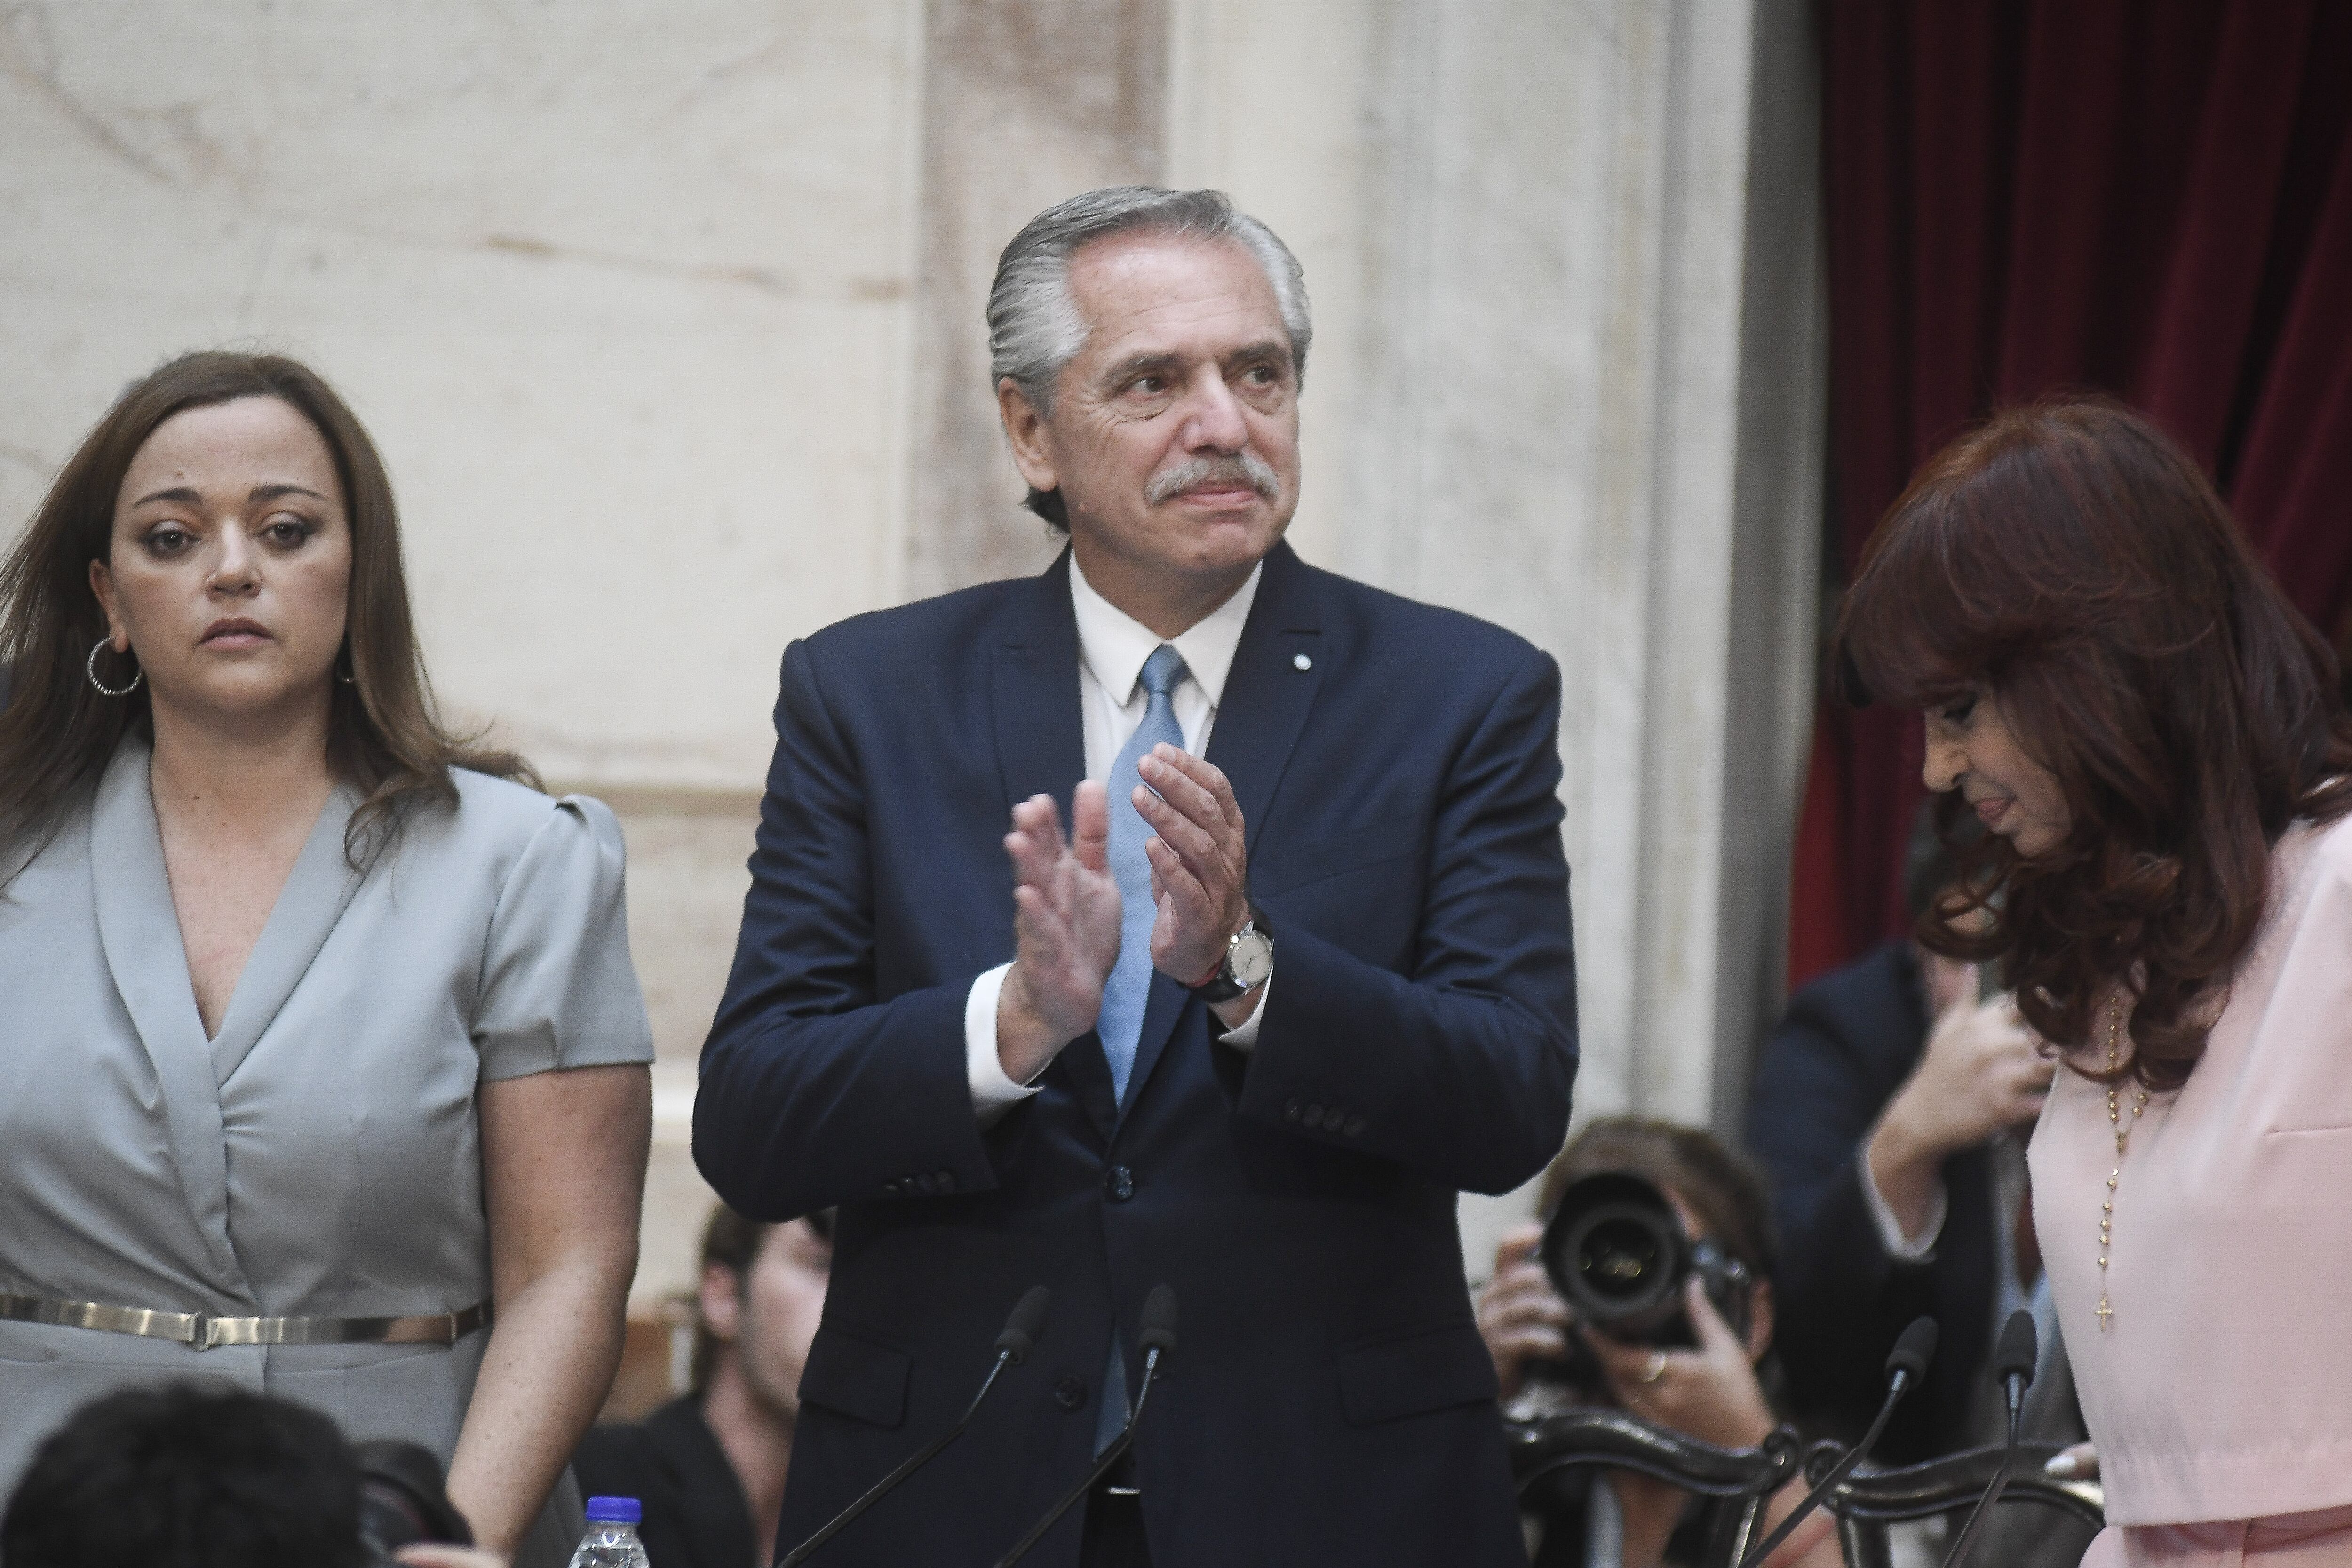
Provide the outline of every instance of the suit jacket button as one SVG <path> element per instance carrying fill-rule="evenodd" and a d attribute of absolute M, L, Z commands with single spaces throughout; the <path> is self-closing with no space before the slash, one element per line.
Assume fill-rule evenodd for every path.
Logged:
<path fill-rule="evenodd" d="M 1056 1404 L 1066 1411 L 1076 1411 L 1086 1404 L 1087 1385 L 1085 1379 L 1074 1373 L 1065 1375 L 1057 1381 L 1053 1389 L 1053 1396 Z"/>
<path fill-rule="evenodd" d="M 1295 1122 L 1300 1120 L 1302 1112 L 1301 1101 L 1295 1098 L 1287 1100 L 1284 1107 L 1284 1113 L 1286 1120 Z"/>
<path fill-rule="evenodd" d="M 1124 1203 L 1132 1197 L 1135 1190 L 1134 1174 L 1129 1167 L 1122 1164 L 1113 1166 L 1106 1174 L 1106 1188 L 1108 1197 L 1115 1202 Z"/>
<path fill-rule="evenodd" d="M 1306 1110 L 1304 1118 L 1306 1125 L 1309 1128 L 1318 1128 L 1323 1124 L 1324 1108 L 1319 1104 L 1309 1104 Z"/>
<path fill-rule="evenodd" d="M 1365 1129 L 1367 1121 L 1360 1115 L 1355 1115 L 1348 1118 L 1342 1130 L 1345 1136 L 1351 1138 L 1360 1137 Z"/>
<path fill-rule="evenodd" d="M 940 1193 L 950 1193 L 956 1190 L 958 1179 L 951 1171 L 943 1170 L 935 1173 L 932 1179 L 936 1190 Z"/>

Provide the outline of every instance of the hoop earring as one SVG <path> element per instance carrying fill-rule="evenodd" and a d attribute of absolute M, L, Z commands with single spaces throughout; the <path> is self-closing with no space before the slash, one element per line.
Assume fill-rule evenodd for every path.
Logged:
<path fill-rule="evenodd" d="M 115 699 L 124 698 L 135 691 L 143 681 L 143 668 L 136 671 L 131 682 L 118 689 L 107 687 L 98 674 L 98 661 L 100 654 L 110 646 L 110 636 L 102 637 L 91 649 L 86 664 L 86 669 L 89 684 L 103 696 Z"/>

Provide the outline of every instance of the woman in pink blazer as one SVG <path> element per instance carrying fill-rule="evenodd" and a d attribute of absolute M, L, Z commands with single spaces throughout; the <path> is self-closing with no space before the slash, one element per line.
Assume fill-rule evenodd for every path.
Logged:
<path fill-rule="evenodd" d="M 2030 1147 L 2034 1224 L 2105 1483 L 2109 1524 L 2085 1563 L 2352 1563 L 2352 740 L 2332 652 L 2252 557 L 2204 474 L 2150 423 L 2109 402 L 2070 400 L 2005 412 L 1931 458 L 1881 526 L 1843 607 L 1839 649 L 1868 694 L 1926 710 L 1925 779 L 1951 821 L 1972 809 L 1991 832 L 1963 856 L 1965 889 L 1931 916 L 1922 939 L 1956 956 L 2002 962 L 2024 1017 L 2063 1062 Z"/>

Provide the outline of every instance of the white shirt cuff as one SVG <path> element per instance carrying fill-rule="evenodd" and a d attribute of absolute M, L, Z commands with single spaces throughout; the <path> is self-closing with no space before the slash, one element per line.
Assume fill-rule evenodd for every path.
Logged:
<path fill-rule="evenodd" d="M 1270 974 L 1260 989 L 1257 1002 L 1251 1014 L 1242 1024 L 1218 1037 L 1221 1041 L 1245 1054 L 1249 1053 L 1255 1044 L 1267 999 L 1271 994 L 1272 978 Z"/>
<path fill-rule="evenodd" d="M 1865 1139 L 1857 1154 L 1861 1188 L 1887 1253 L 1898 1261 L 1923 1262 L 1931 1259 L 1948 1214 L 1948 1194 L 1940 1180 L 1936 1185 L 1927 1221 L 1917 1238 L 1906 1238 L 1899 1220 L 1875 1183 L 1868 1159 L 1869 1143 Z"/>
<path fill-rule="evenodd" d="M 1002 987 L 1012 966 L 1009 963 L 977 976 L 968 995 L 965 1016 L 968 1080 L 975 1110 L 983 1113 L 999 1110 L 1037 1092 L 1036 1087 L 1014 1083 L 1003 1070 L 998 1052 L 997 1015 Z"/>
<path fill-rule="evenodd" d="M 968 994 L 965 1014 L 967 1079 L 976 1112 L 994 1112 L 1039 1092 L 1037 1086 L 1014 1083 L 1003 1070 L 998 1050 L 996 1018 L 1003 984 L 1012 965 L 1008 963 L 978 975 Z M 1255 1047 L 1272 983 L 1270 975 L 1261 989 L 1256 1005 L 1245 1022 L 1218 1037 L 1222 1041 L 1246 1054 Z"/>

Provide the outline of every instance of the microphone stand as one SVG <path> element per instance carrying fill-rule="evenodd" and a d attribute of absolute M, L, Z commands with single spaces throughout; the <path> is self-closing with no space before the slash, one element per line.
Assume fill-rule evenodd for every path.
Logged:
<path fill-rule="evenodd" d="M 2001 1331 L 1994 1357 L 1994 1369 L 2002 1384 L 2007 1408 L 2008 1438 L 2000 1463 L 1944 1562 L 1944 1568 L 1959 1568 L 1989 1519 L 1991 1509 L 2006 1489 L 2019 1448 L 2023 1395 L 2033 1378 L 2037 1356 L 2035 1324 L 2030 1311 L 2021 1310 L 2013 1313 Z"/>
<path fill-rule="evenodd" d="M 1154 1288 L 1145 1302 L 1139 1342 L 1144 1351 L 1143 1382 L 1127 1424 L 1077 1486 L 1069 1490 L 993 1567 L 1011 1568 L 1074 1506 L 1087 1496 L 1129 1451 L 1164 1352 L 1173 1350 L 1175 1305 L 1172 1290 L 1164 1284 Z"/>
<path fill-rule="evenodd" d="M 1899 1402 L 1922 1374 L 1933 1353 L 1938 1329 L 1933 1318 L 1917 1318 L 1904 1331 L 1887 1362 L 1888 1390 L 1881 1408 L 1860 1441 L 1848 1450 L 1801 1501 L 1764 1541 L 1743 1556 L 1738 1568 L 1758 1568 L 1822 1502 L 1828 1493 L 1861 1462 L 1884 1431 Z"/>
<path fill-rule="evenodd" d="M 824 1543 L 934 1458 L 964 1431 L 1005 1367 L 1024 1362 L 1043 1324 L 1049 1296 L 1045 1286 L 1034 1286 L 1019 1301 L 996 1343 L 997 1357 L 966 1411 L 955 1424 L 898 1466 L 813 1535 L 777 1562 L 776 1568 L 797 1568 Z"/>

